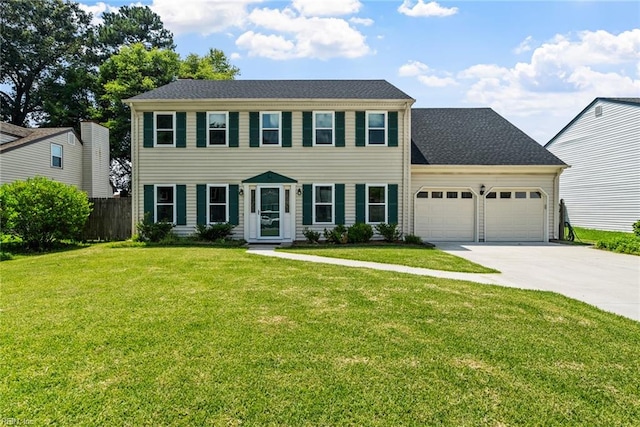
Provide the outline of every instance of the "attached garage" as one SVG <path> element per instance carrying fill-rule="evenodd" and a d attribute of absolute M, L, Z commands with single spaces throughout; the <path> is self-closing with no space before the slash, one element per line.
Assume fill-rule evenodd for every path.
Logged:
<path fill-rule="evenodd" d="M 485 197 L 485 241 L 545 241 L 545 201 L 546 197 L 540 190 L 512 189 L 502 189 L 489 192 Z"/>
<path fill-rule="evenodd" d="M 476 208 L 476 198 L 470 190 L 448 189 L 423 189 L 416 194 L 415 203 L 415 233 L 430 242 L 445 241 L 457 241 L 466 242 L 475 240 Z"/>

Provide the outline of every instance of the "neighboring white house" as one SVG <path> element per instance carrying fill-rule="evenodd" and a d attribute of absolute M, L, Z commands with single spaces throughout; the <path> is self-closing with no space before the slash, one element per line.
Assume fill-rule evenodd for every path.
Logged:
<path fill-rule="evenodd" d="M 558 177 L 566 165 L 491 109 L 411 109 L 415 100 L 385 80 L 242 80 L 220 81 L 180 80 L 126 100 L 132 111 L 133 223 L 138 223 L 147 212 L 153 220 L 167 220 L 177 224 L 176 231 L 182 234 L 192 233 L 196 225 L 228 221 L 236 225 L 235 234 L 251 242 L 285 242 L 304 239 L 304 229 L 322 231 L 340 224 L 395 222 L 404 234 L 414 233 L 429 241 L 545 241 L 558 237 Z"/>
<path fill-rule="evenodd" d="M 109 179 L 109 130 L 99 124 L 87 121 L 81 123 L 81 137 L 71 128 L 26 128 L 6 123 L 0 123 L 0 183 L 7 183 L 36 176 L 43 176 L 61 182 L 73 185 L 86 192 L 91 197 L 111 197 L 113 193 Z"/>
<path fill-rule="evenodd" d="M 640 219 L 640 98 L 596 98 L 544 146 L 569 165 L 570 169 L 564 172 L 560 181 L 560 196 L 566 203 L 571 225 L 602 230 L 631 232 L 633 223 Z"/>

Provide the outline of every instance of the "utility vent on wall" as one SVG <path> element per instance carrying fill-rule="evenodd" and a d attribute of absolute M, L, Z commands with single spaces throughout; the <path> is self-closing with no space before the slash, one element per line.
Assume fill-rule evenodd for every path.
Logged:
<path fill-rule="evenodd" d="M 603 110 L 602 106 L 596 106 L 595 109 L 595 117 L 599 117 L 602 116 Z"/>

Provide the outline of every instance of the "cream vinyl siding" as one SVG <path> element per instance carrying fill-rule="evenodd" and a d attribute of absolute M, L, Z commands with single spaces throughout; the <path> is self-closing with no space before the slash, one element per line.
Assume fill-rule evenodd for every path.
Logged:
<path fill-rule="evenodd" d="M 536 173 L 535 170 L 540 168 L 523 166 L 503 167 L 485 167 L 486 173 L 482 172 L 482 167 L 477 168 L 478 173 L 464 173 L 464 169 L 472 170 L 472 166 L 464 168 L 452 168 L 452 172 L 456 171 L 460 173 L 445 173 L 446 167 L 440 165 L 435 173 L 428 173 L 429 167 L 416 167 L 412 168 L 411 187 L 411 194 L 412 200 L 418 191 L 431 188 L 444 191 L 448 188 L 456 190 L 468 189 L 474 193 L 474 202 L 477 198 L 477 237 L 480 242 L 485 240 L 485 215 L 484 198 L 491 191 L 505 191 L 542 190 L 549 198 L 545 200 L 546 216 L 548 223 L 547 236 L 549 240 L 557 237 L 557 207 L 559 202 L 554 191 L 556 175 L 552 168 L 545 168 L 545 172 Z M 484 196 L 479 195 L 480 187 L 483 183 L 485 187 Z M 412 207 L 410 225 L 414 227 L 413 209 Z M 501 170 L 505 171 L 502 173 L 495 173 Z"/>
<path fill-rule="evenodd" d="M 109 155 L 109 130 L 102 126 L 92 122 L 81 122 L 81 136 L 84 143 L 83 148 L 83 179 L 84 183 L 83 188 L 89 195 L 89 197 L 111 197 L 113 192 L 109 183 Z"/>
<path fill-rule="evenodd" d="M 627 105 L 600 100 L 585 111 L 560 135 L 546 148 L 570 166 L 562 175 L 560 181 L 560 196 L 565 202 L 572 225 L 594 229 L 631 232 L 633 223 L 640 218 L 640 105 Z M 596 118 L 594 109 L 598 106 L 602 107 L 602 115 Z"/>
<path fill-rule="evenodd" d="M 38 176 L 43 176 L 53 180 L 73 185 L 84 191 L 82 183 L 83 146 L 71 131 L 31 143 L 25 144 L 12 150 L 0 154 L 0 182 L 6 183 Z M 51 167 L 51 143 L 59 144 L 63 149 L 62 169 Z M 68 144 L 69 132 L 73 136 L 75 144 Z"/>
<path fill-rule="evenodd" d="M 407 188 L 403 183 L 403 171 L 409 167 L 408 132 L 405 125 L 405 115 L 410 109 L 410 102 L 380 102 L 374 104 L 360 103 L 269 103 L 227 103 L 209 102 L 198 104 L 163 103 L 152 108 L 146 103 L 144 111 L 162 110 L 185 111 L 187 124 L 187 148 L 162 147 L 142 148 L 143 126 L 143 114 L 141 109 L 133 112 L 134 195 L 136 202 L 134 209 L 134 221 L 138 221 L 143 215 L 143 185 L 161 182 L 169 182 L 187 185 L 187 226 L 176 229 L 181 233 L 191 233 L 196 225 L 196 185 L 214 182 L 242 185 L 242 181 L 268 171 L 272 171 L 298 181 L 292 188 L 293 193 L 304 184 L 323 183 L 345 184 L 345 219 L 347 224 L 355 223 L 355 183 L 389 183 L 398 184 L 398 217 L 401 222 L 404 214 L 403 195 Z M 355 147 L 355 111 L 378 110 L 383 108 L 398 112 L 398 147 Z M 239 111 L 239 147 L 196 147 L 196 113 L 207 111 Z M 345 111 L 345 133 L 346 147 L 324 146 L 302 147 L 302 111 Z M 292 111 L 292 147 L 272 146 L 249 147 L 249 113 L 260 111 Z M 295 195 L 296 232 L 295 239 L 304 239 L 302 232 L 306 226 L 302 226 L 302 197 Z M 233 231 L 236 236 L 244 236 L 244 203 L 249 201 L 250 192 L 245 189 L 245 194 L 239 199 L 240 225 Z M 320 231 L 331 225 L 307 226 Z"/>
<path fill-rule="evenodd" d="M 0 144 L 1 144 L 13 141 L 19 138 L 15 136 L 2 133 L 0 133 Z"/>

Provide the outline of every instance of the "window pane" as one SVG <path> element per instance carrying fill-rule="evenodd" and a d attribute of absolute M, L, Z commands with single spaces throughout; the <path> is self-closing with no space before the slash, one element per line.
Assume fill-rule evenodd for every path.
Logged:
<path fill-rule="evenodd" d="M 62 158 L 57 156 L 53 156 L 55 157 L 52 157 L 52 166 L 54 167 L 61 168 L 62 166 Z"/>
<path fill-rule="evenodd" d="M 496 199 L 496 193 L 494 192 L 490 192 L 492 193 L 488 193 L 486 197 L 488 199 Z"/>
<path fill-rule="evenodd" d="M 157 203 L 173 203 L 173 187 L 157 187 Z"/>
<path fill-rule="evenodd" d="M 510 199 L 511 197 L 511 192 L 500 192 L 500 198 L 503 199 Z"/>
<path fill-rule="evenodd" d="M 174 144 L 173 143 L 173 131 L 158 131 L 157 134 L 157 144 L 170 145 Z"/>
<path fill-rule="evenodd" d="M 290 213 L 290 191 L 291 190 L 287 189 L 285 191 L 285 213 Z"/>
<path fill-rule="evenodd" d="M 255 189 L 251 189 L 250 194 L 250 209 L 251 213 L 256 213 L 256 191 Z"/>
<path fill-rule="evenodd" d="M 470 192 L 462 192 L 461 196 L 462 196 L 463 199 L 469 199 L 473 198 L 472 193 Z"/>
<path fill-rule="evenodd" d="M 224 130 L 210 130 L 209 133 L 209 144 L 212 145 L 225 145 L 226 143 L 226 131 Z"/>
<path fill-rule="evenodd" d="M 427 192 L 420 192 L 417 194 L 417 198 L 428 198 L 428 194 L 430 193 Z"/>
<path fill-rule="evenodd" d="M 368 127 L 371 128 L 384 128 L 385 126 L 385 117 L 384 113 L 372 113 L 368 115 Z"/>
<path fill-rule="evenodd" d="M 369 203 L 385 203 L 385 187 L 369 187 Z"/>
<path fill-rule="evenodd" d="M 385 206 L 383 205 L 375 205 L 373 206 L 369 206 L 369 222 L 384 222 L 386 221 L 385 216 Z"/>
<path fill-rule="evenodd" d="M 267 113 L 262 115 L 262 127 L 265 128 L 279 128 L 279 114 L 275 113 Z"/>
<path fill-rule="evenodd" d="M 332 223 L 331 213 L 332 209 L 331 205 L 317 205 L 315 208 L 316 218 L 316 222 Z"/>
<path fill-rule="evenodd" d="M 540 199 L 541 197 L 541 193 L 539 192 L 530 192 L 530 198 L 533 199 Z"/>
<path fill-rule="evenodd" d="M 443 198 L 443 192 L 439 191 L 433 191 L 431 195 L 433 199 L 437 198 L 439 199 Z"/>
<path fill-rule="evenodd" d="M 447 198 L 450 199 L 458 198 L 458 192 L 447 192 Z"/>
<path fill-rule="evenodd" d="M 214 223 L 226 222 L 226 206 L 224 205 L 210 205 L 210 209 L 209 222 Z"/>
<path fill-rule="evenodd" d="M 526 192 L 515 192 L 515 198 L 518 199 L 526 199 Z"/>
<path fill-rule="evenodd" d="M 217 129 L 222 129 L 226 128 L 226 114 L 222 113 L 216 113 L 212 114 L 209 114 L 209 128 L 212 129 L 212 128 Z"/>
<path fill-rule="evenodd" d="M 369 130 L 369 144 L 379 144 L 384 145 L 385 143 L 384 137 L 385 133 L 384 130 Z"/>
<path fill-rule="evenodd" d="M 279 141 L 279 131 L 277 130 L 263 130 L 263 138 L 262 143 L 266 145 L 278 145 Z"/>
<path fill-rule="evenodd" d="M 323 186 L 319 187 L 315 187 L 316 191 L 315 199 L 316 203 L 332 203 L 332 187 L 328 186 Z"/>
<path fill-rule="evenodd" d="M 329 113 L 316 113 L 315 117 L 316 119 L 316 123 L 315 121 L 316 128 L 332 128 L 333 124 L 333 114 Z"/>
<path fill-rule="evenodd" d="M 173 129 L 173 114 L 163 115 L 158 114 L 156 117 L 156 129 Z"/>
<path fill-rule="evenodd" d="M 51 146 L 51 150 L 52 156 L 61 157 L 62 157 L 62 148 L 60 145 L 52 144 Z"/>
<path fill-rule="evenodd" d="M 332 130 L 328 129 L 324 130 L 316 130 L 316 144 L 321 144 L 328 145 L 332 144 Z"/>
<path fill-rule="evenodd" d="M 210 198 L 209 202 L 212 203 L 226 203 L 226 188 L 224 187 L 210 187 L 209 190 Z"/>
<path fill-rule="evenodd" d="M 157 208 L 157 221 L 160 222 L 173 222 L 173 205 L 158 205 Z"/>

